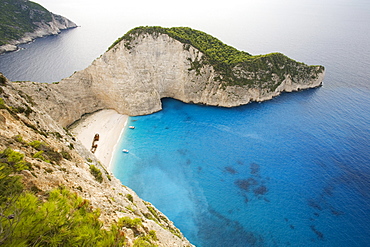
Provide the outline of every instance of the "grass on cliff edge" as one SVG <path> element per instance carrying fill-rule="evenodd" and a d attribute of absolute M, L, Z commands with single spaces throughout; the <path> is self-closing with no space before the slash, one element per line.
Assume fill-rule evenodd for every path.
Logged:
<path fill-rule="evenodd" d="M 220 76 L 215 80 L 223 81 L 230 85 L 246 85 L 259 86 L 263 85 L 268 89 L 273 90 L 284 80 L 286 75 L 291 75 L 292 79 L 307 78 L 314 79 L 324 70 L 324 66 L 309 66 L 303 63 L 298 62 L 280 53 L 272 53 L 264 55 L 252 55 L 246 52 L 237 50 L 237 49 L 222 42 L 216 38 L 206 33 L 186 27 L 181 27 L 165 28 L 157 26 L 143 26 L 132 29 L 123 36 L 115 41 L 108 49 L 109 50 L 122 41 L 125 42 L 126 49 L 132 49 L 134 45 L 130 42 L 135 38 L 142 34 L 149 34 L 153 35 L 166 34 L 184 44 L 184 49 L 188 50 L 192 46 L 197 49 L 205 55 L 201 61 L 191 61 L 191 66 L 188 70 L 196 70 L 197 74 L 200 75 L 200 70 L 204 65 L 209 64 L 213 66 Z M 272 85 L 274 73 L 279 77 L 279 83 Z"/>

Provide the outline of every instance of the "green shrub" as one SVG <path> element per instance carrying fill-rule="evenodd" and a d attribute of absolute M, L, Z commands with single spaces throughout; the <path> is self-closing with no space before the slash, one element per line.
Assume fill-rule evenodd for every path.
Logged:
<path fill-rule="evenodd" d="M 126 197 L 129 201 L 133 202 L 133 196 L 130 194 L 126 194 Z"/>
<path fill-rule="evenodd" d="M 142 226 L 142 220 L 140 218 L 136 218 L 132 219 L 129 217 L 122 217 L 124 218 L 120 218 L 118 222 L 118 226 L 130 228 L 136 228 L 140 226 Z"/>
<path fill-rule="evenodd" d="M 61 153 L 61 154 L 63 158 L 68 160 L 72 160 L 72 157 L 69 152 L 63 150 Z"/>
<path fill-rule="evenodd" d="M 29 143 L 28 144 L 38 150 L 46 150 L 47 146 L 48 145 L 43 142 L 36 140 L 34 141 L 33 141 Z"/>
<path fill-rule="evenodd" d="M 52 173 L 55 171 L 51 168 L 44 168 L 44 170 L 48 173 Z"/>
<path fill-rule="evenodd" d="M 151 213 L 157 220 L 159 223 L 161 220 L 156 210 L 151 206 L 147 206 L 148 209 Z"/>
<path fill-rule="evenodd" d="M 135 211 L 131 206 L 127 206 L 126 209 L 134 213 Z"/>
<path fill-rule="evenodd" d="M 5 85 L 6 83 L 6 79 L 4 75 L 0 74 L 0 85 Z"/>
<path fill-rule="evenodd" d="M 150 230 L 148 234 L 149 235 L 143 235 L 138 238 L 134 241 L 134 247 L 154 247 L 159 246 L 154 244 L 153 245 L 152 241 L 157 241 L 158 239 L 156 235 L 156 234 L 155 230 Z"/>
<path fill-rule="evenodd" d="M 70 150 L 73 150 L 74 148 L 74 146 L 71 142 L 68 146 Z"/>
<path fill-rule="evenodd" d="M 62 135 L 58 132 L 51 132 L 51 134 L 53 134 L 58 140 L 62 139 Z"/>
<path fill-rule="evenodd" d="M 45 158 L 41 155 L 45 152 L 43 151 L 39 151 L 33 155 L 33 158 L 38 158 L 43 159 Z"/>
<path fill-rule="evenodd" d="M 28 116 L 33 112 L 34 112 L 27 104 L 26 106 L 26 110 L 24 112 L 26 117 L 30 117 Z"/>
<path fill-rule="evenodd" d="M 20 143 L 24 144 L 27 142 L 24 141 L 22 136 L 21 135 L 17 135 L 13 137 L 14 139 L 15 140 Z"/>
<path fill-rule="evenodd" d="M 21 178 L 22 177 L 13 175 L 13 169 L 6 163 L 4 163 L 0 162 L 0 208 L 3 209 L 5 204 L 11 205 L 15 198 L 17 198 L 19 194 L 23 191 L 23 185 L 21 182 Z M 0 218 L 0 228 L 2 220 L 0 216 Z"/>
<path fill-rule="evenodd" d="M 3 98 L 0 98 L 0 109 L 7 109 L 7 107 L 5 103 Z"/>
<path fill-rule="evenodd" d="M 56 163 L 59 163 L 63 158 L 63 156 L 59 153 L 55 151 L 50 149 L 50 150 L 45 151 L 45 156 L 52 161 Z"/>
<path fill-rule="evenodd" d="M 34 111 L 27 105 L 24 107 L 20 106 L 14 107 L 10 107 L 10 110 L 14 113 L 24 113 L 26 117 L 30 117 L 28 116 Z"/>
<path fill-rule="evenodd" d="M 33 158 L 36 158 L 48 163 L 50 163 L 50 159 L 49 161 L 43 154 L 44 154 L 44 151 L 39 151 L 33 155 Z"/>
<path fill-rule="evenodd" d="M 6 166 L 14 172 L 30 169 L 30 164 L 24 160 L 24 155 L 9 148 L 6 148 L 4 151 L 0 152 L 0 164 L 2 164 Z"/>
<path fill-rule="evenodd" d="M 150 230 L 148 234 L 152 240 L 153 238 L 154 241 L 158 241 L 157 234 L 156 236 L 156 231 L 154 230 Z"/>
<path fill-rule="evenodd" d="M 63 158 L 62 154 L 59 153 L 55 151 L 45 143 L 37 140 L 31 142 L 27 145 L 33 146 L 32 147 L 41 152 L 36 153 L 37 157 L 34 156 L 34 158 L 39 158 L 45 161 L 52 162 L 59 163 Z"/>
<path fill-rule="evenodd" d="M 142 212 L 145 217 L 146 218 L 150 220 L 152 220 L 157 223 L 160 224 L 156 218 L 154 218 L 154 216 L 150 213 L 146 213 Z"/>
<path fill-rule="evenodd" d="M 68 171 L 65 167 L 61 167 L 60 169 L 59 167 L 59 170 L 65 172 L 66 173 L 70 173 Z"/>
<path fill-rule="evenodd" d="M 90 165 L 90 171 L 91 173 L 95 178 L 98 182 L 102 183 L 103 180 L 102 173 L 95 165 Z"/>
<path fill-rule="evenodd" d="M 8 235 L 0 240 L 0 245 L 7 246 L 123 246 L 125 240 L 124 235 L 116 225 L 112 225 L 110 231 L 102 229 L 102 222 L 98 219 L 100 214 L 98 210 L 92 210 L 90 203 L 77 195 L 63 188 L 51 190 L 45 202 L 39 200 L 34 194 L 26 192 L 20 195 L 11 208 L 7 208 L 3 213 L 5 215 L 13 215 L 13 219 L 10 220 L 1 216 L 0 223 L 3 229 L 9 230 Z"/>
<path fill-rule="evenodd" d="M 156 247 L 159 245 L 156 245 L 150 242 L 150 241 L 146 236 L 142 236 L 138 238 L 134 241 L 133 247 Z"/>

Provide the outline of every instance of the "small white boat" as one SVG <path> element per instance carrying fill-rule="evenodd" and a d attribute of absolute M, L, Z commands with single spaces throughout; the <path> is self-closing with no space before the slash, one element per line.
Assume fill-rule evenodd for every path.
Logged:
<path fill-rule="evenodd" d="M 130 129 L 135 129 L 135 126 L 129 126 Z"/>
<path fill-rule="evenodd" d="M 126 149 L 123 149 L 122 152 L 124 153 L 128 153 L 130 151 Z"/>

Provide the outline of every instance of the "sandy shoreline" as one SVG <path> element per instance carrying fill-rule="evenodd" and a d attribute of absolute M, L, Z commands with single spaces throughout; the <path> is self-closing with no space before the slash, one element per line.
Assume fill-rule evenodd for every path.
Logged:
<path fill-rule="evenodd" d="M 99 141 L 95 142 L 98 146 L 94 154 L 102 163 L 106 168 L 110 170 L 111 161 L 112 159 L 114 150 L 125 127 L 127 123 L 128 117 L 127 115 L 118 114 L 115 110 L 102 110 L 100 111 L 84 117 L 77 123 L 71 128 L 71 132 L 77 137 L 88 150 L 91 150 L 92 145 L 95 134 L 99 134 Z"/>

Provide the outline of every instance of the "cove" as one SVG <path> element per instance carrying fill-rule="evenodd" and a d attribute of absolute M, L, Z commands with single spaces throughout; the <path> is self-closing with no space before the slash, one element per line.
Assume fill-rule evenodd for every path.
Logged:
<path fill-rule="evenodd" d="M 136 129 L 127 129 L 116 150 L 113 171 L 123 184 L 135 190 L 140 197 L 150 202 L 170 218 L 191 242 L 197 246 L 323 246 L 364 246 L 370 239 L 370 229 L 366 224 L 370 219 L 369 195 L 370 171 L 366 164 L 370 163 L 368 146 L 370 114 L 364 114 L 359 106 L 370 107 L 364 91 L 345 88 L 318 88 L 297 93 L 285 94 L 265 103 L 256 103 L 234 108 L 222 108 L 187 104 L 171 99 L 163 99 L 163 111 L 146 116 L 130 117 L 128 125 L 134 125 Z M 121 149 L 129 149 L 129 153 L 122 153 Z"/>

